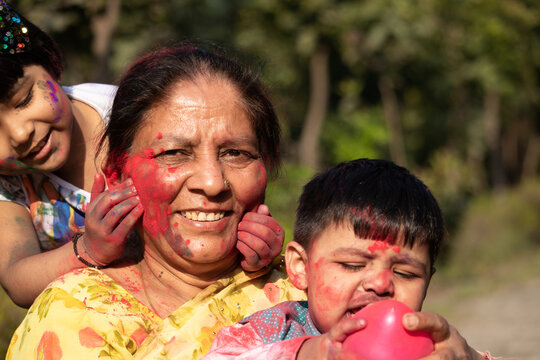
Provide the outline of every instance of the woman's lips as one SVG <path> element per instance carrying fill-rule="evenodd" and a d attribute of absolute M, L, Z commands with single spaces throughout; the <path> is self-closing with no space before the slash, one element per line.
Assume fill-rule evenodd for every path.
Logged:
<path fill-rule="evenodd" d="M 190 220 L 204 222 L 218 221 L 222 219 L 225 215 L 224 211 L 213 212 L 191 211 L 183 211 L 182 210 L 181 215 Z"/>

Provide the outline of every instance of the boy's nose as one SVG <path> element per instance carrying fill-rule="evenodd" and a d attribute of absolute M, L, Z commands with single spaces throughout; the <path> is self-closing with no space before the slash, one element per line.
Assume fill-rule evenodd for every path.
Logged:
<path fill-rule="evenodd" d="M 362 285 L 365 291 L 371 291 L 375 292 L 378 296 L 392 296 L 394 291 L 393 282 L 393 275 L 391 270 L 373 270 L 369 275 L 362 283 Z"/>

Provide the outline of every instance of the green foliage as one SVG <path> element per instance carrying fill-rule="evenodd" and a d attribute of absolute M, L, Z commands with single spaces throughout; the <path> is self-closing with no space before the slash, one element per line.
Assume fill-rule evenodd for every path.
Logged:
<path fill-rule="evenodd" d="M 297 201 L 301 193 L 304 184 L 307 183 L 314 174 L 312 170 L 305 167 L 292 164 L 285 164 L 282 176 L 268 184 L 266 194 L 266 203 L 269 207 L 273 217 L 277 219 L 283 227 L 285 231 L 285 242 L 290 241 L 293 236 L 293 231 L 296 207 L 297 207 Z"/>
<path fill-rule="evenodd" d="M 23 309 L 16 306 L 7 295 L 4 291 L 0 289 L 0 358 L 5 358 L 9 343 L 14 332 L 22 320 L 26 311 Z"/>
<path fill-rule="evenodd" d="M 464 215 L 463 220 L 456 232 L 450 235 L 450 259 L 447 271 L 450 277 L 459 278 L 465 278 L 474 274 L 484 273 L 497 265 L 511 262 L 528 254 L 540 251 L 540 187 L 540 179 L 532 179 L 513 189 L 493 194 L 486 194 L 477 197 L 471 202 Z M 537 275 L 540 273 L 536 268 Z"/>

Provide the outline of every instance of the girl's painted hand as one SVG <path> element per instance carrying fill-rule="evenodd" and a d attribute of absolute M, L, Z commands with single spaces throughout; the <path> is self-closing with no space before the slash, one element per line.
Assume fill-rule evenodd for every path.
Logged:
<path fill-rule="evenodd" d="M 271 215 L 267 205 L 261 204 L 254 211 L 246 213 L 241 221 L 238 225 L 238 237 L 237 248 L 244 257 L 241 261 L 242 268 L 246 271 L 256 271 L 271 263 L 273 259 L 281 253 L 284 239 L 284 231 L 281 225 Z"/>
<path fill-rule="evenodd" d="M 434 342 L 434 351 L 428 356 L 421 359 L 422 360 L 455 359 L 480 360 L 485 358 L 478 352 L 469 346 L 466 341 L 453 326 L 449 324 L 447 320 L 439 314 L 424 312 L 416 312 L 403 315 L 403 324 L 406 329 L 412 331 L 417 330 L 421 330 L 429 332 Z"/>
<path fill-rule="evenodd" d="M 308 359 L 361 360 L 361 358 L 353 353 L 344 351 L 342 348 L 343 341 L 347 338 L 347 336 L 365 327 L 366 323 L 365 319 L 359 318 L 344 317 L 327 332 L 319 336 L 316 336 L 305 341 L 299 351 L 297 358 L 299 360 Z"/>
<path fill-rule="evenodd" d="M 139 197 L 131 179 L 128 179 L 121 183 L 105 191 L 105 181 L 103 175 L 95 174 L 91 200 L 86 211 L 85 222 L 85 233 L 83 237 L 80 241 L 84 241 L 83 247 L 91 259 L 86 259 L 89 261 L 95 261 L 99 265 L 107 265 L 121 256 L 124 250 L 126 238 L 133 227 L 142 214 L 143 210 Z"/>

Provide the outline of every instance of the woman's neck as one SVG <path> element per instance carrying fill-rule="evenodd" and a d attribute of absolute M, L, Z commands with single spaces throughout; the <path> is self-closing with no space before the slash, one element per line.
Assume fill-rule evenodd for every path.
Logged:
<path fill-rule="evenodd" d="M 143 260 L 137 264 L 126 268 L 108 269 L 104 272 L 114 279 L 140 301 L 162 318 L 165 318 L 185 303 L 197 295 L 205 288 L 224 276 L 230 273 L 238 267 L 238 258 L 234 257 L 220 264 L 188 264 L 181 269 L 169 265 L 160 255 L 146 248 Z"/>

